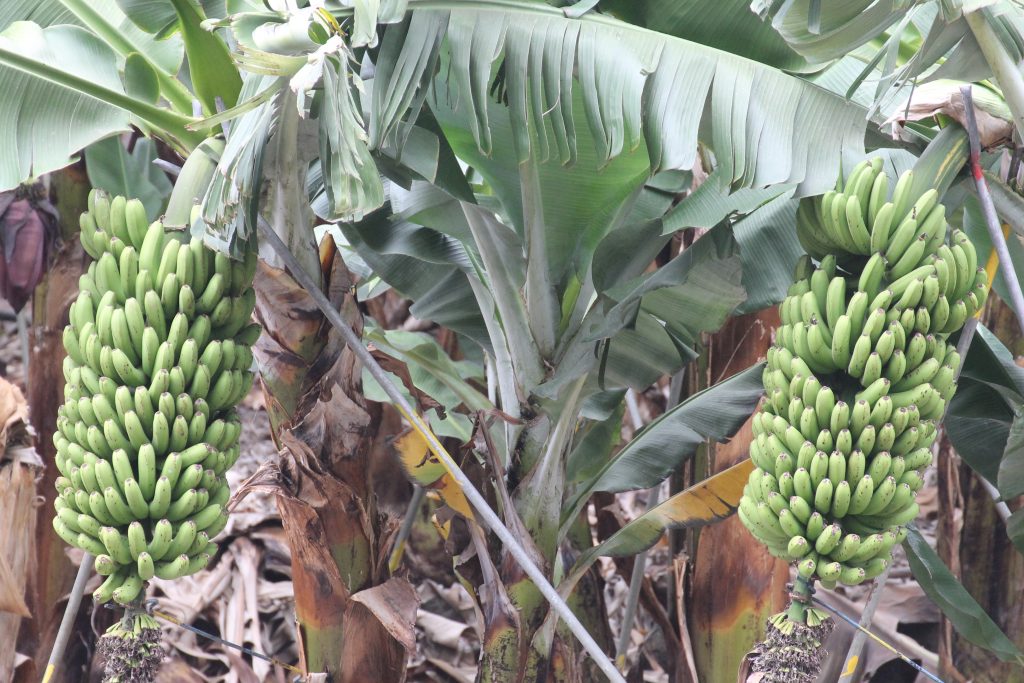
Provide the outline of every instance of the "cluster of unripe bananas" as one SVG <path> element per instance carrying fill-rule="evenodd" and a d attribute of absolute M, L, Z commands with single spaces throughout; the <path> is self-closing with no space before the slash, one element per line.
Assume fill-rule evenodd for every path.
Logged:
<path fill-rule="evenodd" d="M 67 356 L 64 362 L 65 402 L 59 410 L 55 438 L 58 477 L 53 528 L 67 542 L 95 555 L 95 571 L 107 577 L 93 596 L 99 602 L 132 603 L 151 577 L 171 579 L 200 571 L 217 549 L 211 541 L 227 524 L 226 505 L 231 494 L 224 475 L 239 456 L 240 421 L 234 407 L 252 387 L 252 346 L 260 332 L 259 326 L 250 322 L 256 296 L 251 286 L 256 264 L 255 253 L 240 263 L 210 249 L 184 232 L 167 232 L 159 221 L 149 224 L 142 203 L 93 191 L 81 220 L 81 242 L 94 261 L 80 279 L 80 290 L 63 335 Z"/>
<path fill-rule="evenodd" d="M 878 159 L 861 163 L 851 172 L 844 189 L 800 201 L 797 234 L 809 255 L 798 264 L 795 281 L 779 308 L 781 321 L 762 376 L 768 399 L 754 417 L 750 454 L 754 465 L 738 510 L 742 522 L 775 556 L 796 562 L 800 577 L 820 580 L 826 587 L 858 584 L 883 572 L 891 558 L 891 549 L 907 535 L 905 525 L 917 516 L 916 492 L 923 486 L 922 469 L 930 464 L 937 423 L 955 390 L 960 357 L 946 338 L 985 304 L 989 281 L 966 234 L 955 230 L 948 245 L 945 212 L 934 189 L 911 201 L 912 171 L 900 176 L 889 201 L 889 180 Z"/>

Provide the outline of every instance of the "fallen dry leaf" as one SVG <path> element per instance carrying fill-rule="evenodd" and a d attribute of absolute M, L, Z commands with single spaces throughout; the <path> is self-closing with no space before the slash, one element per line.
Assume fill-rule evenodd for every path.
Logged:
<path fill-rule="evenodd" d="M 468 624 L 421 609 L 417 611 L 416 624 L 432 642 L 448 648 L 457 649 L 464 634 L 472 629 Z"/>
<path fill-rule="evenodd" d="M 428 657 L 427 660 L 437 668 L 460 683 L 473 683 L 476 677 L 477 670 L 475 666 L 465 666 L 457 667 L 444 660 L 436 658 Z"/>

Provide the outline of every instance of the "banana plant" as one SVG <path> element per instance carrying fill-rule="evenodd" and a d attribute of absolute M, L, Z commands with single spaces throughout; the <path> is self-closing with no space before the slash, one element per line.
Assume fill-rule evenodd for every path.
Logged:
<path fill-rule="evenodd" d="M 745 297 L 739 248 L 725 226 L 708 234 L 652 276 L 642 272 L 674 233 L 661 219 L 689 184 L 688 169 L 696 161 L 698 117 L 685 124 L 687 133 L 669 146 L 662 132 L 670 121 L 640 114 L 645 72 L 654 70 L 649 97 L 665 112 L 683 111 L 677 97 L 697 64 L 705 75 L 696 90 L 721 103 L 710 84 L 732 83 L 751 96 L 774 100 L 776 93 L 735 81 L 747 65 L 697 44 L 664 38 L 656 56 L 644 44 L 659 35 L 593 16 L 574 21 L 538 5 L 508 10 L 462 3 L 448 11 L 417 10 L 385 30 L 376 53 L 367 141 L 388 177 L 387 204 L 363 217 L 338 215 L 331 205 L 330 170 L 321 162 L 320 174 L 306 177 L 322 219 L 338 220 L 346 242 L 377 275 L 414 301 L 413 314 L 448 326 L 484 353 L 496 405 L 515 421 L 491 428 L 492 466 L 506 473 L 495 493 L 509 527 L 521 529 L 552 576 L 567 571 L 564 558 L 576 552 L 569 534 L 591 493 L 652 486 L 666 477 L 708 437 L 727 438 L 748 415 L 760 391 L 754 382 L 729 421 L 697 422 L 667 419 L 647 432 L 653 444 L 674 443 L 670 451 L 635 446 L 608 463 L 615 439 L 579 441 L 573 436 L 580 424 L 590 433 L 607 413 L 594 413 L 593 403 L 620 403 L 626 386 L 642 388 L 696 356 L 701 334 L 715 330 Z M 477 549 L 484 575 L 499 579 L 500 594 L 481 593 L 486 643 L 480 676 L 517 668 L 529 680 L 550 668 L 550 652 L 566 643 L 535 588 L 506 557 L 489 558 Z M 267 15 L 260 32 L 251 16 L 228 20 L 245 55 L 281 67 L 273 75 L 295 81 L 307 76 L 312 63 L 324 79 L 352 79 L 344 46 L 311 40 L 305 49 L 315 57 L 287 66 L 297 35 L 317 33 L 293 28 L 304 16 Z M 813 168 L 787 160 L 808 157 L 808 140 L 786 133 L 779 151 L 743 147 L 737 167 L 720 169 L 720 196 L 734 185 L 755 184 L 759 175 L 810 193 L 833 180 L 839 156 L 814 157 Z M 779 80 L 793 95 L 848 121 L 850 153 L 859 153 L 863 111 L 795 79 Z M 631 38 L 629 54 L 639 73 L 602 60 L 596 43 L 620 32 Z M 713 117 L 722 145 L 747 139 L 745 117 L 730 120 Z M 600 99 L 587 89 L 601 69 L 622 79 L 619 89 Z M 548 74 L 549 93 L 533 92 L 521 76 L 531 67 Z M 725 386 L 699 398 L 696 406 L 720 407 Z M 487 94 L 490 72 L 497 70 L 497 102 Z M 237 119 L 243 129 L 261 116 L 253 109 Z M 530 29 L 542 26 L 548 42 L 531 41 Z M 467 179 L 454 159 L 467 161 L 475 173 Z M 583 79 L 572 78 L 578 62 L 584 65 Z M 307 28 L 319 23 L 318 15 L 307 15 Z M 556 666 L 553 677 L 570 675 Z M 397 356 L 416 368 L 410 355 Z"/>

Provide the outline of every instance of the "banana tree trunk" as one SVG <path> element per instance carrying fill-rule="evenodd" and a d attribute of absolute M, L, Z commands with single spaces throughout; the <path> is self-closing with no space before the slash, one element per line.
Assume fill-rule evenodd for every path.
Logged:
<path fill-rule="evenodd" d="M 1005 523 L 999 515 L 991 495 L 978 476 L 965 464 L 955 462 L 947 450 L 939 461 L 940 498 L 943 506 L 938 536 L 940 554 L 971 594 L 999 626 L 1020 647 L 1024 647 L 1024 604 L 1007 596 L 1018 595 L 1024 583 L 1024 556 L 1014 548 L 1007 535 Z M 944 619 L 940 647 L 944 676 L 951 681 L 968 679 L 978 683 L 1024 683 L 1024 670 L 1017 664 L 1000 661 L 989 652 L 970 643 L 956 633 Z M 1018 355 L 1023 344 L 1015 314 L 1006 304 L 993 297 L 985 323 L 1010 350 Z M 962 509 L 960 525 L 956 526 L 955 507 Z M 1019 507 L 1019 501 L 1007 501 L 1013 510 Z"/>
<path fill-rule="evenodd" d="M 749 534 L 734 515 L 725 521 L 700 531 L 693 563 L 693 576 L 687 600 L 689 624 L 698 680 L 718 683 L 735 681 L 744 656 L 763 635 L 767 618 L 783 609 L 786 603 L 786 584 L 789 579 L 788 565 L 770 556 L 765 548 Z M 705 386 L 709 386 L 763 359 L 771 342 L 771 330 L 780 323 L 775 308 L 758 313 L 733 318 L 712 338 L 708 352 L 708 369 Z M 712 447 L 707 475 L 719 472 L 747 458 L 752 434 L 749 420 L 728 443 Z"/>
<path fill-rule="evenodd" d="M 83 271 L 84 253 L 77 239 L 80 212 L 86 209 L 90 186 L 83 166 L 75 165 L 52 175 L 52 192 L 60 217 L 59 223 L 63 246 L 54 254 L 45 277 L 34 292 L 30 336 L 30 356 L 27 393 L 30 421 L 36 433 L 36 449 L 44 464 L 36 487 L 41 498 L 36 509 L 35 542 L 36 546 L 35 567 L 27 592 L 27 603 L 33 618 L 24 621 L 18 637 L 17 651 L 32 656 L 31 665 L 24 665 L 16 671 L 16 681 L 37 681 L 44 670 L 60 623 L 65 597 L 75 578 L 76 569 L 66 554 L 66 545 L 55 533 L 52 526 L 54 483 L 58 475 L 52 438 L 56 427 L 57 408 L 63 403 L 64 382 L 62 364 L 65 353 L 62 342 L 62 330 L 68 322 L 68 310 L 78 291 L 78 279 Z M 71 641 L 54 681 L 81 681 L 81 667 L 89 661 L 84 642 L 76 638 Z"/>
<path fill-rule="evenodd" d="M 274 492 L 291 549 L 295 602 L 300 629 L 302 662 L 307 672 L 328 673 L 331 681 L 403 681 L 406 652 L 415 646 L 413 625 L 418 602 L 412 586 L 404 579 L 388 579 L 387 556 L 391 526 L 377 508 L 371 485 L 370 456 L 384 451 L 382 441 L 390 435 L 381 429 L 381 407 L 362 399 L 361 368 L 305 292 L 288 273 L 262 263 L 255 282 L 257 294 L 256 316 L 265 329 L 255 351 L 273 434 L 280 451 L 279 460 L 264 465 L 249 483 Z M 325 293 L 358 331 L 362 317 L 348 289 L 353 280 L 328 240 L 320 259 Z"/>

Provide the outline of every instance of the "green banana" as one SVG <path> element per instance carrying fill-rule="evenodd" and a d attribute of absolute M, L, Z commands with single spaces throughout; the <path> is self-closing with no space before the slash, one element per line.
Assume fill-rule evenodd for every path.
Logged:
<path fill-rule="evenodd" d="M 120 587 L 124 582 L 128 575 L 128 568 L 123 566 L 115 572 L 107 576 L 106 580 L 94 591 L 93 596 L 94 600 L 98 603 L 106 603 L 113 599 L 114 591 Z"/>
<path fill-rule="evenodd" d="M 155 561 L 161 560 L 168 555 L 171 543 L 174 536 L 173 527 L 170 521 L 166 519 L 159 519 L 153 526 L 152 536 L 147 548 L 147 551 Z"/>
<path fill-rule="evenodd" d="M 174 560 L 154 563 L 154 573 L 157 578 L 168 580 L 175 579 L 187 575 L 189 566 L 189 557 L 183 554 L 176 557 Z"/>
<path fill-rule="evenodd" d="M 142 587 L 142 579 L 137 573 L 133 574 L 129 573 L 120 586 L 113 591 L 112 596 L 113 600 L 119 604 L 124 605 L 128 605 L 134 601 L 141 591 Z"/>

